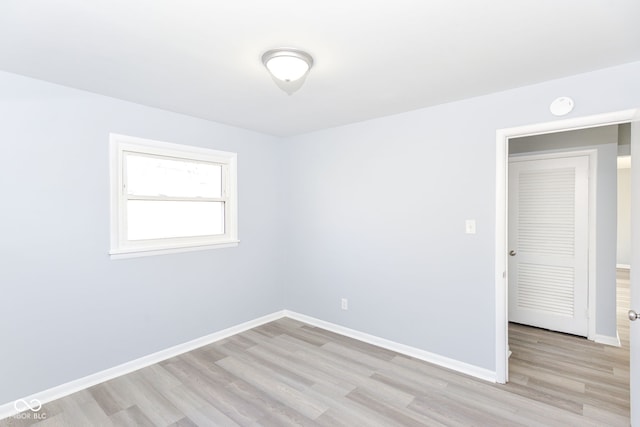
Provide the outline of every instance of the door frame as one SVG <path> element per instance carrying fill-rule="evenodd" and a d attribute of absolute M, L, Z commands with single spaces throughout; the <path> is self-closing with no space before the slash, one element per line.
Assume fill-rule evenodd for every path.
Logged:
<path fill-rule="evenodd" d="M 495 350 L 496 382 L 505 384 L 508 380 L 508 313 L 507 274 L 507 222 L 508 206 L 507 202 L 508 164 L 508 147 L 509 139 L 513 138 L 610 125 L 632 122 L 640 119 L 640 107 L 627 110 L 527 125 L 496 130 L 496 196 L 495 249 L 495 305 L 496 309 L 495 326 Z"/>
<path fill-rule="evenodd" d="M 538 152 L 517 154 L 509 157 L 507 151 L 507 164 L 510 158 L 513 161 L 524 161 L 553 159 L 577 157 L 588 157 L 588 183 L 587 187 L 588 199 L 587 208 L 588 212 L 587 227 L 588 256 L 587 261 L 587 298 L 588 316 L 587 339 L 598 342 L 616 345 L 608 340 L 604 342 L 598 339 L 596 332 L 596 275 L 597 267 L 596 214 L 597 199 L 598 153 L 597 149 L 564 149 L 560 148 L 556 150 L 547 150 Z M 508 291 L 508 268 L 504 268 L 506 272 L 505 283 Z M 507 200 L 507 219 L 506 226 L 508 230 L 508 197 Z M 508 323 L 508 292 L 507 294 L 507 325 Z M 509 183 L 507 169 L 507 193 Z"/>

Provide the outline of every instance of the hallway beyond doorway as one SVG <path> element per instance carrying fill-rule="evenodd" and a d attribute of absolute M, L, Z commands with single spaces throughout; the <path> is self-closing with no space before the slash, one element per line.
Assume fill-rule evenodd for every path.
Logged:
<path fill-rule="evenodd" d="M 626 314 L 629 306 L 629 270 L 617 269 L 617 315 L 618 331 L 622 347 L 614 347 L 596 343 L 584 338 L 512 323 L 508 326 L 510 347 L 513 353 L 510 359 L 510 381 L 506 386 L 513 392 L 544 403 L 594 419 L 598 419 L 610 426 L 629 426 L 629 321 Z"/>

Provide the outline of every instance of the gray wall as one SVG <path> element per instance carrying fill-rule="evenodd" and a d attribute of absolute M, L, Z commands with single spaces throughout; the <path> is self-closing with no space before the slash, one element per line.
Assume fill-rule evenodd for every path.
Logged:
<path fill-rule="evenodd" d="M 616 144 L 616 158 L 617 156 L 618 134 L 619 125 L 611 125 L 592 128 L 538 135 L 528 137 L 514 138 L 509 141 L 509 155 L 547 151 L 565 151 L 594 148 L 597 146 L 605 144 Z M 610 168 L 611 164 L 617 167 L 617 160 L 606 159 L 607 173 L 611 173 Z M 598 162 L 598 168 L 602 164 Z"/>
<path fill-rule="evenodd" d="M 573 96 L 577 104 L 572 117 L 632 108 L 640 105 L 640 62 L 286 139 L 278 139 L 0 72 L 0 177 L 5 197 L 4 209 L 0 210 L 3 308 L 0 312 L 0 341 L 3 345 L 0 373 L 0 402 L 7 402 L 271 312 L 286 308 L 492 370 L 495 362 L 494 252 L 495 226 L 496 129 L 554 120 L 547 105 L 558 96 Z M 107 138 L 110 132 L 239 152 L 240 244 L 238 248 L 113 261 L 107 257 L 109 231 Z M 477 219 L 478 234 L 464 235 L 464 219 Z M 350 310 L 340 311 L 340 297 L 350 298 Z"/>
<path fill-rule="evenodd" d="M 288 228 L 285 306 L 289 309 L 489 369 L 495 370 L 495 292 L 494 273 L 495 223 L 496 129 L 557 120 L 549 112 L 549 103 L 559 96 L 572 96 L 577 104 L 570 117 L 622 110 L 640 106 L 640 62 L 434 107 L 299 136 L 286 140 L 288 175 L 294 177 L 284 189 L 290 198 L 284 213 Z M 477 235 L 465 235 L 464 219 L 477 219 Z M 340 310 L 340 297 L 349 297 L 349 311 Z"/>
<path fill-rule="evenodd" d="M 617 162 L 618 140 L 618 125 L 540 135 L 509 140 L 509 154 L 560 151 L 570 151 L 582 149 L 597 149 L 596 222 L 596 334 L 617 338 L 616 289 L 616 254 L 617 240 L 616 236 L 617 210 Z"/>
<path fill-rule="evenodd" d="M 3 304 L 0 313 L 0 404 L 19 398 L 220 330 L 284 308 L 279 277 L 279 253 L 273 249 L 279 238 L 278 219 L 279 147 L 275 138 L 10 74 L 0 73 L 0 179 L 3 195 L 3 207 L 0 211 L 0 280 Z M 109 200 L 108 145 L 109 132 L 238 152 L 240 247 L 115 261 L 109 260 Z"/>
<path fill-rule="evenodd" d="M 630 155 L 631 131 L 631 123 L 624 123 L 619 125 L 618 136 L 618 145 L 619 143 L 618 151 L 618 155 L 622 156 L 626 156 Z"/>
<path fill-rule="evenodd" d="M 627 168 L 625 169 L 618 169 L 618 202 L 617 225 L 617 264 L 630 265 L 631 257 L 631 180 L 631 170 Z"/>

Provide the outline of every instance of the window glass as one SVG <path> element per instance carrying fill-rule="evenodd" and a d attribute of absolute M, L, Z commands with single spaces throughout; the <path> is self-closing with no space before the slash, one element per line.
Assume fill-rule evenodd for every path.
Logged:
<path fill-rule="evenodd" d="M 216 164 L 168 158 L 164 157 L 140 155 L 127 152 L 126 159 L 126 169 L 127 191 L 128 195 L 218 198 L 222 197 L 222 166 Z"/>
<path fill-rule="evenodd" d="M 127 206 L 127 239 L 134 240 L 185 237 L 208 235 L 219 235 L 224 234 L 224 202 L 149 201 L 130 200 Z"/>

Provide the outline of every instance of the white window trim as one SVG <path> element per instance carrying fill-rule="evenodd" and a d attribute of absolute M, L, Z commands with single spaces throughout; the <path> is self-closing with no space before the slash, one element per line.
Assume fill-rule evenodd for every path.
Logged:
<path fill-rule="evenodd" d="M 237 201 L 237 154 L 235 153 L 152 140 L 111 133 L 110 138 L 110 220 L 111 224 L 110 247 L 109 252 L 111 259 L 127 258 L 231 247 L 238 246 Z M 145 155 L 156 155 L 219 163 L 223 164 L 227 172 L 223 179 L 225 193 L 227 200 L 225 204 L 225 234 L 221 236 L 163 239 L 148 241 L 131 242 L 126 240 L 124 227 L 125 221 L 125 196 L 123 192 L 123 160 L 124 152 L 139 152 Z"/>

